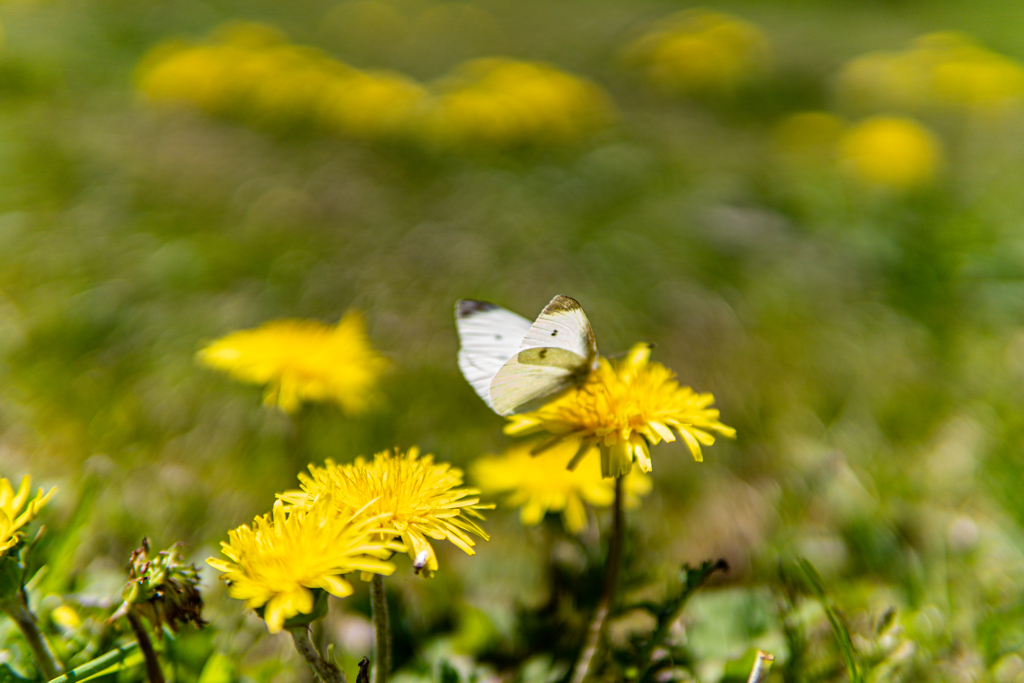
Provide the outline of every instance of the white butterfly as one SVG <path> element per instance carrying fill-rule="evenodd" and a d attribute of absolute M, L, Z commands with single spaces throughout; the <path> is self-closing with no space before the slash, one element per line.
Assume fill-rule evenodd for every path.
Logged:
<path fill-rule="evenodd" d="M 494 411 L 504 416 L 536 409 L 552 398 L 556 394 L 582 382 L 598 365 L 596 342 L 591 326 L 579 303 L 570 297 L 559 295 L 550 302 L 532 324 L 526 319 L 503 308 L 484 301 L 461 299 L 456 303 L 455 315 L 461 346 L 458 357 L 459 367 L 473 388 Z"/>

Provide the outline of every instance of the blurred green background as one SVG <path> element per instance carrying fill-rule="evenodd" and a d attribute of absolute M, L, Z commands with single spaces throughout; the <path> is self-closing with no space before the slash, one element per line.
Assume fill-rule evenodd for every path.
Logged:
<path fill-rule="evenodd" d="M 646 340 L 683 383 L 711 393 L 737 440 L 719 440 L 697 465 L 679 443 L 654 448 L 654 491 L 631 516 L 626 594 L 661 594 L 681 563 L 725 556 L 732 567 L 687 612 L 691 674 L 715 682 L 757 645 L 787 657 L 785 591 L 777 563 L 801 555 L 815 563 L 866 652 L 892 680 L 1024 680 L 1024 467 L 1024 32 L 1024 4 L 1002 2 L 728 2 L 663 23 L 690 6 L 671 2 L 347 0 L 341 2 L 22 0 L 0 3 L 0 462 L 3 475 L 61 489 L 45 513 L 43 615 L 61 593 L 84 603 L 118 593 L 121 567 L 144 534 L 159 548 L 181 540 L 200 564 L 232 528 L 265 511 L 307 463 L 415 445 L 461 467 L 512 442 L 458 372 L 452 306 L 459 297 L 488 299 L 530 318 L 559 292 L 582 302 L 605 355 Z M 146 71 L 175 50 L 219 43 L 234 21 L 273 28 L 267 44 L 314 47 L 304 55 L 333 69 L 387 70 L 439 98 L 468 59 L 496 56 L 541 63 L 591 82 L 599 100 L 554 137 L 544 119 L 525 133 L 455 140 L 409 129 L 362 132 L 321 124 L 300 95 L 207 107 L 194 74 L 181 77 L 173 103 L 144 89 Z M 404 574 L 393 582 L 405 619 L 399 663 L 430 668 L 430 643 L 444 641 L 502 671 L 533 662 L 522 680 L 557 680 L 538 656 L 570 657 L 553 646 L 545 653 L 515 621 L 516 610 L 544 603 L 553 590 L 542 529 L 523 530 L 514 511 L 498 508 L 484 525 L 493 536 L 472 559 L 445 547 L 440 575 L 429 582 Z M 309 406 L 296 420 L 260 405 L 260 391 L 195 364 L 194 353 L 208 340 L 276 318 L 311 318 L 334 324 L 351 307 L 364 310 L 373 344 L 393 361 L 382 407 L 352 417 L 329 405 Z M 181 680 L 217 650 L 255 679 L 304 675 L 297 659 L 226 595 L 204 563 L 211 630 Z M 825 617 L 814 611 L 800 615 L 809 647 L 801 681 L 844 677 Z M 734 38 L 686 43 L 674 63 L 657 37 L 711 27 Z M 904 123 L 868 139 L 853 134 L 872 115 Z M 350 647 L 361 630 L 338 616 L 329 628 Z M 897 610 L 897 632 L 872 626 L 889 607 Z M 237 86 L 243 76 L 229 74 L 205 88 Z M 336 611 L 366 611 L 363 593 Z M 600 547 L 595 535 L 571 551 Z"/>

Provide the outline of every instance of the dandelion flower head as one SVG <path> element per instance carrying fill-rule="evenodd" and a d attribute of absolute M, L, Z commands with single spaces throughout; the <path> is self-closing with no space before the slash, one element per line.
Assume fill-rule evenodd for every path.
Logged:
<path fill-rule="evenodd" d="M 667 93 L 702 94 L 730 92 L 764 71 L 771 58 L 770 46 L 763 33 L 754 25 L 737 17 L 698 9 L 689 9 L 667 18 L 652 31 L 642 36 L 627 47 L 625 53 L 626 60 L 640 67 L 649 83 Z"/>
<path fill-rule="evenodd" d="M 971 36 L 959 32 L 945 31 L 926 34 L 917 38 L 907 49 L 900 51 L 872 51 L 856 57 L 843 66 L 836 79 L 837 94 L 844 107 L 856 111 L 867 112 L 898 111 L 919 114 L 932 110 L 937 110 L 972 115 L 1019 111 L 1024 101 L 1024 65 L 1008 57 L 991 51 L 976 43 Z"/>
<path fill-rule="evenodd" d="M 45 494 L 40 488 L 35 497 L 29 500 L 31 493 L 30 489 L 31 479 L 26 475 L 22 480 L 16 493 L 7 478 L 0 478 L 0 557 L 17 544 L 22 535 L 19 530 L 34 518 L 39 509 L 43 507 L 57 489 L 53 488 Z"/>
<path fill-rule="evenodd" d="M 246 601 L 246 606 L 253 609 L 264 608 L 263 616 L 271 633 L 280 632 L 287 619 L 312 612 L 315 600 L 313 589 L 322 589 L 338 597 L 346 597 L 353 592 L 353 586 L 340 575 L 355 571 L 390 575 L 396 569 L 387 559 L 400 545 L 381 540 L 379 533 L 383 520 L 380 516 L 360 515 L 342 518 L 327 496 L 305 508 L 288 508 L 279 500 L 270 513 L 256 518 L 252 527 L 243 525 L 229 532 L 229 541 L 221 543 L 222 553 L 230 559 L 208 558 L 207 563 L 223 573 L 220 578 L 228 582 L 231 597 Z"/>
<path fill-rule="evenodd" d="M 471 471 L 474 479 L 485 493 L 508 493 L 505 505 L 520 508 L 520 520 L 525 525 L 537 525 L 548 512 L 560 512 L 564 529 L 574 534 L 587 529 L 587 517 L 584 503 L 597 507 L 609 507 L 614 499 L 614 480 L 602 478 L 599 460 L 591 458 L 583 460 L 575 470 L 568 470 L 567 465 L 579 448 L 574 440 L 565 440 L 535 455 L 529 443 L 514 446 L 500 456 L 486 456 L 473 463 Z M 645 474 L 634 468 L 624 481 L 625 505 L 632 508 L 639 504 L 639 497 L 651 491 L 651 479 Z"/>
<path fill-rule="evenodd" d="M 373 140 L 402 136 L 407 120 L 417 111 L 427 94 L 425 88 L 408 77 L 385 71 L 362 71 L 314 48 L 289 43 L 282 34 L 266 24 L 232 23 L 219 28 L 209 40 L 198 45 L 175 41 L 159 45 L 144 57 L 137 70 L 137 86 L 144 98 L 155 104 L 190 105 L 210 115 L 240 120 L 272 128 L 316 128 L 354 138 Z"/>
<path fill-rule="evenodd" d="M 839 141 L 839 160 L 842 167 L 857 180 L 865 184 L 899 190 L 905 190 L 929 185 L 935 178 L 942 164 L 942 154 L 940 144 L 935 136 L 923 125 L 909 118 L 895 117 L 871 117 L 851 127 Z"/>
<path fill-rule="evenodd" d="M 237 331 L 210 343 L 197 354 L 199 361 L 211 367 L 228 373 L 241 381 L 267 385 L 263 401 L 288 413 L 295 413 L 304 401 L 335 401 L 350 413 L 362 412 L 378 398 L 374 387 L 387 366 L 387 360 L 370 346 L 363 317 L 360 313 L 353 311 L 346 314 L 335 327 L 308 320 L 282 320 L 269 322 L 256 329 Z"/>
<path fill-rule="evenodd" d="M 400 538 L 409 556 L 415 560 L 421 553 L 426 553 L 425 569 L 428 573 L 438 570 L 437 555 L 428 539 L 450 541 L 469 555 L 475 554 L 472 534 L 487 540 L 488 536 L 472 518 L 483 519 L 478 510 L 494 508 L 480 503 L 477 489 L 463 488 L 463 472 L 444 463 L 434 463 L 432 454 L 420 456 L 418 448 L 411 448 L 405 455 L 396 450 L 379 453 L 369 462 L 361 457 L 351 464 L 339 465 L 328 460 L 325 467 L 310 466 L 310 474 L 299 474 L 302 490 L 279 495 L 282 500 L 294 505 L 306 505 L 326 495 L 333 500 L 341 514 L 362 509 L 366 515 L 384 515 L 382 536 L 386 538 Z"/>
<path fill-rule="evenodd" d="M 481 58 L 461 64 L 450 76 L 433 85 L 434 102 L 424 121 L 424 133 L 443 149 L 450 147 L 473 149 L 480 147 L 499 149 L 509 147 L 569 143 L 608 124 L 614 117 L 614 109 L 608 95 L 595 83 L 545 64 L 498 58 Z"/>
<path fill-rule="evenodd" d="M 715 398 L 709 393 L 699 394 L 688 387 L 680 386 L 673 372 L 659 363 L 649 363 L 650 345 L 638 344 L 622 359 L 615 363 L 602 358 L 598 369 L 592 373 L 583 386 L 535 411 L 512 416 L 505 428 L 506 433 L 519 436 L 544 431 L 554 435 L 548 444 L 553 445 L 565 439 L 579 439 L 579 449 L 568 465 L 572 470 L 595 447 L 601 453 L 601 472 L 603 477 L 616 477 L 630 473 L 634 460 L 645 473 L 652 470 L 649 447 L 663 441 L 675 442 L 677 433 L 688 446 L 695 460 L 702 461 L 701 447 L 714 444 L 714 432 L 731 438 L 735 436 L 735 430 L 719 422 L 719 410 L 710 407 Z"/>

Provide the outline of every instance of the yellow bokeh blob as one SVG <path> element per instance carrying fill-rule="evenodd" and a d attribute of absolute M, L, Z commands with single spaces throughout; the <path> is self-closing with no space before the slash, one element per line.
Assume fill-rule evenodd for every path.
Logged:
<path fill-rule="evenodd" d="M 849 128 L 839 142 L 839 157 L 841 167 L 857 180 L 866 184 L 898 189 L 909 189 L 929 185 L 934 181 L 942 163 L 942 151 L 939 141 L 925 126 L 911 119 L 895 117 L 870 117 Z"/>

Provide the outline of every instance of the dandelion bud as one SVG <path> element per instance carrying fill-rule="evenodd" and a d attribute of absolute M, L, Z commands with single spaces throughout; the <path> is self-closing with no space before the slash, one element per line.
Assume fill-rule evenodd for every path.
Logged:
<path fill-rule="evenodd" d="M 151 552 L 148 539 L 144 538 L 141 547 L 133 551 L 129 567 L 129 579 L 122 592 L 123 603 L 110 620 L 125 616 L 130 609 L 145 617 L 159 635 L 161 625 L 165 624 L 174 632 L 181 624 L 192 622 L 198 629 L 205 624 L 201 616 L 203 601 L 198 589 L 199 579 L 195 565 L 185 565 L 181 553 L 181 544 L 176 544 L 166 550 L 158 552 L 154 558 L 150 559 Z"/>

